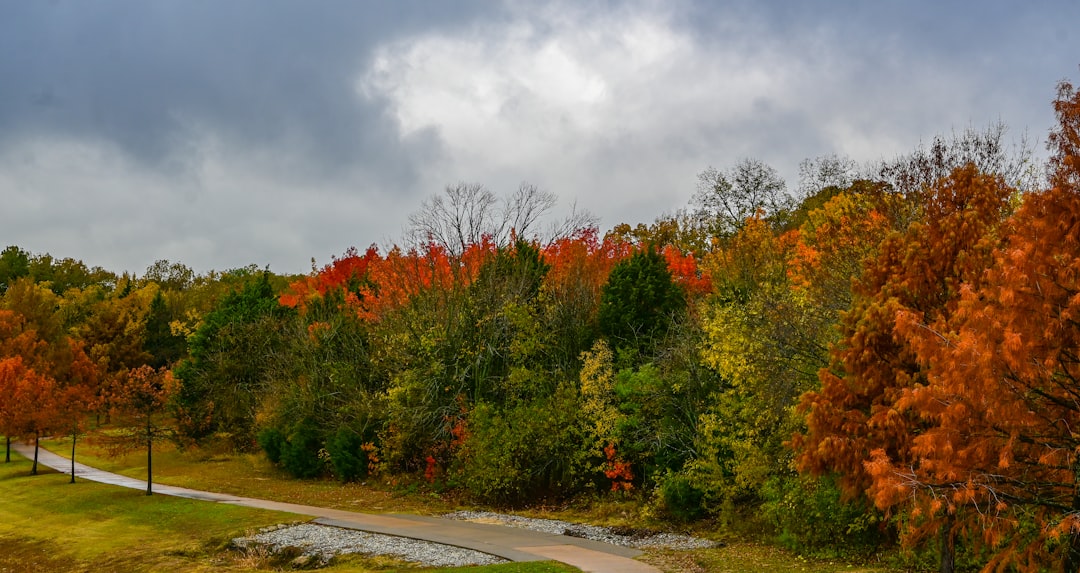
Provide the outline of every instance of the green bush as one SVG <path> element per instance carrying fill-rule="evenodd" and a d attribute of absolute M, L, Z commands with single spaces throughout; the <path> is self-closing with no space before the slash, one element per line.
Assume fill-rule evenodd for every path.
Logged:
<path fill-rule="evenodd" d="M 761 517 L 774 527 L 780 544 L 797 552 L 820 557 L 848 557 L 870 553 L 889 540 L 888 530 L 882 527 L 884 519 L 880 512 L 862 503 L 844 501 L 834 479 L 828 476 L 817 478 L 806 476 L 778 476 L 770 479 L 761 490 L 764 498 L 759 511 Z"/>
<path fill-rule="evenodd" d="M 282 451 L 285 445 L 286 439 L 285 435 L 275 426 L 270 428 L 266 428 L 259 432 L 257 436 L 257 442 L 260 448 L 266 453 L 267 457 L 272 463 L 277 464 L 281 461 Z"/>
<path fill-rule="evenodd" d="M 502 408 L 486 403 L 478 404 L 469 415 L 468 424 L 469 435 L 458 458 L 456 466 L 459 481 L 471 495 L 483 501 L 497 503 L 519 503 L 545 497 L 566 497 L 578 492 L 590 478 L 589 448 L 577 393 L 573 387 L 561 386 L 554 395 Z"/>
<path fill-rule="evenodd" d="M 660 486 L 660 492 L 666 511 L 674 517 L 683 521 L 692 521 L 704 517 L 705 509 L 703 504 L 704 498 L 704 492 L 693 485 L 690 479 L 685 476 L 676 474 L 668 474 Z"/>
<path fill-rule="evenodd" d="M 324 465 L 318 454 L 321 447 L 321 441 L 318 428 L 309 417 L 292 427 L 281 453 L 281 463 L 285 470 L 295 477 L 302 478 L 308 478 L 315 477 L 322 473 Z"/>
<path fill-rule="evenodd" d="M 359 434 L 347 427 L 342 427 L 333 435 L 326 445 L 335 476 L 342 482 L 347 482 L 367 478 L 368 462 L 367 454 L 362 450 L 363 440 Z"/>

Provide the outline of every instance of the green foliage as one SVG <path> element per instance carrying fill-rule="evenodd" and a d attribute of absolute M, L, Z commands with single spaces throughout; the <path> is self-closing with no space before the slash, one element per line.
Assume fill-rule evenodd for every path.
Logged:
<path fill-rule="evenodd" d="M 660 493 L 665 509 L 669 514 L 682 521 L 692 521 L 703 517 L 706 513 L 704 505 L 705 493 L 700 489 L 685 475 L 669 473 L 660 483 Z"/>
<path fill-rule="evenodd" d="M 503 408 L 487 403 L 477 404 L 468 417 L 468 433 L 456 468 L 458 479 L 468 492 L 480 500 L 498 503 L 516 503 L 540 497 L 565 498 L 581 490 L 590 478 L 592 468 L 588 451 L 584 451 L 586 428 L 577 391 L 573 385 L 563 383 L 552 396 Z"/>
<path fill-rule="evenodd" d="M 186 352 L 186 340 L 182 337 L 173 333 L 170 324 L 174 318 L 167 305 L 162 291 L 158 290 L 150 304 L 146 320 L 145 334 L 143 348 L 150 356 L 149 365 L 155 368 L 170 366 L 180 360 Z"/>
<path fill-rule="evenodd" d="M 848 502 L 843 500 L 841 492 L 834 478 L 827 476 L 819 477 L 786 475 L 771 477 L 762 489 L 763 501 L 759 510 L 760 517 L 773 528 L 781 545 L 804 554 L 826 557 L 849 557 L 868 554 L 889 540 L 889 531 L 880 512 L 857 501 Z"/>
<path fill-rule="evenodd" d="M 276 464 L 280 463 L 283 450 L 286 444 L 286 436 L 281 430 L 275 427 L 271 427 L 262 429 L 257 435 L 257 442 L 259 446 L 265 453 L 270 462 Z"/>
<path fill-rule="evenodd" d="M 324 468 L 324 463 L 319 454 L 322 443 L 321 435 L 317 426 L 311 418 L 305 418 L 293 426 L 288 433 L 287 438 L 281 450 L 281 466 L 296 478 L 309 478 L 316 477 L 321 474 Z"/>
<path fill-rule="evenodd" d="M 4 249 L 0 254 L 0 296 L 4 293 L 13 281 L 19 278 L 29 275 L 29 266 L 30 254 L 16 246 L 12 245 Z"/>
<path fill-rule="evenodd" d="M 326 442 L 326 449 L 329 454 L 335 476 L 342 482 L 348 482 L 366 478 L 368 471 L 368 456 L 362 448 L 364 441 L 358 433 L 348 427 L 342 427 Z"/>
<path fill-rule="evenodd" d="M 229 434 L 233 446 L 241 450 L 250 449 L 254 444 L 255 413 L 273 363 L 271 359 L 280 355 L 283 344 L 283 322 L 291 313 L 278 304 L 266 272 L 249 282 L 241 289 L 225 296 L 216 307 L 204 317 L 203 323 L 188 340 L 189 358 L 181 362 L 173 372 L 184 383 L 177 401 L 181 422 L 181 432 L 187 439 L 199 441 L 217 433 Z"/>
<path fill-rule="evenodd" d="M 685 297 L 680 287 L 673 282 L 671 274 L 663 257 L 653 249 L 646 249 L 636 253 L 628 259 L 615 266 L 602 290 L 598 318 L 601 332 L 609 338 L 617 356 L 628 354 L 632 358 L 648 353 L 665 335 L 673 322 L 685 309 Z"/>

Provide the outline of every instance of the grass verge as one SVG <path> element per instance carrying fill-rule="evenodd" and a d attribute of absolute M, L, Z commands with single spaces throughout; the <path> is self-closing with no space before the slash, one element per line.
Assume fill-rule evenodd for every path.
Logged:
<path fill-rule="evenodd" d="M 264 526 L 299 520 L 297 515 L 163 496 L 146 497 L 138 491 L 85 481 L 69 484 L 67 475 L 42 467 L 37 476 L 30 476 L 30 462 L 16 455 L 9 464 L 0 462 L 0 518 L 0 573 L 73 572 L 165 572 L 196 573 L 282 570 L 269 556 L 244 554 L 226 549 L 230 539 Z M 373 571 L 416 570 L 392 559 L 354 556 L 323 570 L 336 573 L 365 573 Z M 438 570 L 492 573 L 563 573 L 578 570 L 553 563 L 533 563 L 502 566 Z"/>

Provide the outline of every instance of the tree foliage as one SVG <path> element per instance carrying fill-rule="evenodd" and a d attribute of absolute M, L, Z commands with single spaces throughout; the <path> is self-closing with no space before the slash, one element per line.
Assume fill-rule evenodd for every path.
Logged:
<path fill-rule="evenodd" d="M 1080 241 L 1080 141 L 1076 127 L 1080 122 L 1080 98 L 1067 83 L 1061 85 L 1055 107 L 1060 123 L 1052 138 L 1051 189 L 1028 195 L 1007 228 L 1004 238 L 981 274 L 964 282 L 953 314 L 935 316 L 910 309 L 898 314 L 897 332 L 916 351 L 918 363 L 928 374 L 926 382 L 905 389 L 896 407 L 917 416 L 925 429 L 912 438 L 906 453 L 877 448 L 867 466 L 873 479 L 870 490 L 880 507 L 904 506 L 918 520 L 910 535 L 917 537 L 932 528 L 949 527 L 990 548 L 996 556 L 986 566 L 1037 570 L 1054 560 L 1064 572 L 1080 568 L 1080 497 L 1080 466 L 1075 455 L 1080 445 L 1071 429 L 1080 421 L 1076 400 L 1080 368 L 1080 331 L 1075 320 L 1080 293 L 1077 258 Z"/>

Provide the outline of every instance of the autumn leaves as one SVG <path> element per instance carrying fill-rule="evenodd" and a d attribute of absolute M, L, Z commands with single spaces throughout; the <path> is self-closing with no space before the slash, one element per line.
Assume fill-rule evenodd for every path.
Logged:
<path fill-rule="evenodd" d="M 937 532 L 947 549 L 958 542 L 993 554 L 986 568 L 1014 566 L 1025 570 L 1056 561 L 1065 572 L 1080 568 L 1080 441 L 1075 429 L 1080 422 L 1080 223 L 1079 96 L 1069 84 L 1062 84 L 1055 105 L 1060 127 L 1051 137 L 1052 157 L 1049 189 L 1018 196 L 1000 179 L 963 167 L 927 190 L 924 219 L 886 241 L 857 284 L 855 302 L 843 320 L 843 342 L 834 352 L 831 367 L 822 373 L 822 388 L 803 397 L 809 431 L 798 439 L 801 466 L 807 470 L 840 472 L 851 494 L 866 493 L 880 508 L 908 516 L 901 521 L 912 542 Z"/>

